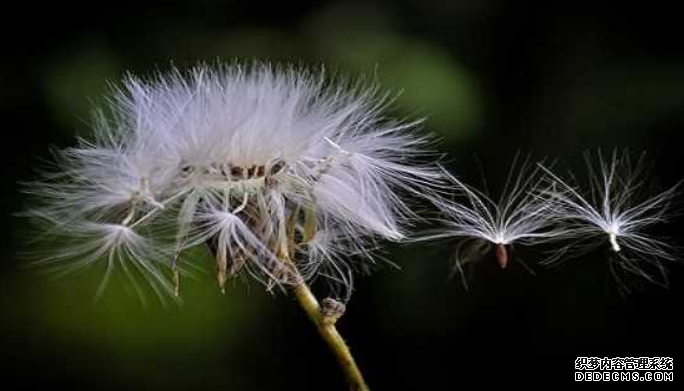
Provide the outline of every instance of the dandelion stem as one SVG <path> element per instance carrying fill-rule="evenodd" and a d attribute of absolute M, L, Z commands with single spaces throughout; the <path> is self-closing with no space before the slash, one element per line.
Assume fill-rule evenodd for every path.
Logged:
<path fill-rule="evenodd" d="M 286 223 L 282 220 L 286 226 L 281 228 L 285 231 L 276 248 L 276 256 L 291 268 L 295 282 L 293 290 L 296 298 L 336 358 L 346 377 L 351 391 L 370 391 L 354 359 L 348 346 L 335 326 L 336 321 L 342 314 L 344 310 L 332 309 L 321 305 L 300 273 L 290 254 L 295 254 L 297 250 L 295 239 L 296 225 L 300 210 L 296 209 Z M 306 232 L 304 236 L 309 236 L 308 240 L 312 239 L 315 234 L 315 228 L 311 221 L 307 221 L 310 232 Z M 323 304 L 333 302 L 344 308 L 344 306 L 334 300 L 324 299 Z M 305 216 L 305 221 L 315 216 L 313 211 L 309 210 L 309 216 Z"/>
<path fill-rule="evenodd" d="M 299 303 L 316 326 L 319 333 L 327 344 L 337 359 L 339 364 L 344 372 L 350 387 L 350 391 L 369 391 L 369 388 L 364 379 L 353 357 L 349 348 L 335 326 L 334 322 L 327 321 L 321 311 L 320 304 L 306 283 L 302 281 L 294 288 L 295 295 Z"/>

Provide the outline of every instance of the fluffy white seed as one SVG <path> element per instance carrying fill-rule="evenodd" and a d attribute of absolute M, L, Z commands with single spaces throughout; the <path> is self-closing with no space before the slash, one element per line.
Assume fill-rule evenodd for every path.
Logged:
<path fill-rule="evenodd" d="M 544 181 L 539 169 L 530 169 L 527 159 L 518 164 L 518 157 L 511 165 L 507 182 L 499 198 L 493 199 L 451 175 L 448 175 L 456 201 L 450 202 L 438 197 L 435 202 L 443 214 L 439 221 L 443 227 L 423 239 L 456 238 L 460 240 L 455 252 L 455 267 L 460 271 L 463 264 L 480 259 L 494 247 L 497 260 L 501 267 L 505 268 L 509 262 L 511 246 L 515 244 L 530 245 L 550 240 L 562 233 L 562 228 L 554 225 L 552 206 L 542 197 Z"/>
<path fill-rule="evenodd" d="M 603 244 L 611 251 L 613 263 L 626 271 L 645 278 L 650 281 L 664 284 L 667 280 L 662 262 L 676 260 L 672 246 L 647 232 L 655 225 L 667 221 L 671 203 L 677 192 L 678 185 L 655 195 L 645 194 L 645 174 L 644 155 L 634 162 L 626 151 L 621 153 L 616 150 L 607 158 L 600 151 L 594 155 L 586 153 L 589 181 L 589 188 L 583 190 L 545 168 L 552 185 L 548 190 L 548 199 L 556 214 L 556 220 L 565 227 L 564 233 L 556 238 L 571 241 L 550 257 L 549 262 L 566 260 L 589 251 Z"/>

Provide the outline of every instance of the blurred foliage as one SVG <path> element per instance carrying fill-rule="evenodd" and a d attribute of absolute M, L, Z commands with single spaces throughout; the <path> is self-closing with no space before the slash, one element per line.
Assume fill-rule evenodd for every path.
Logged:
<path fill-rule="evenodd" d="M 565 125 L 585 134 L 590 132 L 597 135 L 604 133 L 610 137 L 619 133 L 621 137 L 639 135 L 639 129 L 648 129 L 659 118 L 680 114 L 680 110 L 684 105 L 684 62 L 670 64 L 658 62 L 652 63 L 632 63 L 628 60 L 613 64 L 605 65 L 584 76 L 582 82 L 567 86 L 563 93 L 567 97 L 569 102 Z"/>
<path fill-rule="evenodd" d="M 92 5 L 64 15 L 49 15 L 53 24 L 35 22 L 35 36 L 14 30 L 3 35 L 13 41 L 1 63 L 0 107 L 8 120 L 2 129 L 15 138 L 3 169 L 2 206 L 8 215 L 22 208 L 26 197 L 17 191 L 16 181 L 32 180 L 37 160 L 48 157 L 48 144 L 73 145 L 73 136 L 88 136 L 91 112 L 127 72 L 149 76 L 172 65 L 190 66 L 200 61 L 264 60 L 322 65 L 333 74 L 377 81 L 383 89 L 397 94 L 395 115 L 412 118 L 428 117 L 424 127 L 445 139 L 441 151 L 450 153 L 449 163 L 466 180 L 479 184 L 480 168 L 494 179 L 503 178 L 517 149 L 569 161 L 570 169 L 582 168 L 581 154 L 585 149 L 623 147 L 653 151 L 658 158 L 657 179 L 668 184 L 682 179 L 678 136 L 684 124 L 684 65 L 681 47 L 679 13 L 654 5 L 557 4 L 497 1 L 358 1 L 259 3 L 206 1 L 186 3 Z M 600 250 L 554 271 L 535 267 L 536 277 L 516 263 L 504 272 L 486 259 L 472 270 L 467 292 L 456 277 L 449 280 L 451 249 L 448 245 L 390 247 L 385 257 L 401 266 L 401 271 L 383 263 L 372 277 L 357 277 L 357 290 L 340 325 L 375 389 L 441 389 L 454 382 L 454 373 L 479 381 L 535 369 L 560 379 L 571 374 L 573 355 L 671 355 L 683 324 L 676 316 L 681 288 L 676 285 L 669 291 L 649 286 L 628 300 L 619 296 Z M 223 297 L 215 287 L 210 257 L 201 253 L 193 256 L 207 271 L 183 283 L 183 304 L 162 306 L 151 296 L 144 307 L 124 279 L 113 282 L 99 302 L 91 302 L 101 275 L 96 271 L 54 281 L 25 268 L 16 250 L 24 244 L 20 220 L 11 216 L 0 277 L 0 327 L 7 371 L 24 385 L 28 381 L 103 389 L 346 389 L 333 361 L 304 317 L 286 295 L 269 296 L 261 286 L 236 281 Z M 667 235 L 682 242 L 682 222 L 671 225 Z M 539 254 L 520 253 L 532 266 Z M 681 271 L 673 267 L 673 282 L 681 281 Z"/>
<path fill-rule="evenodd" d="M 43 64 L 43 88 L 51 113 L 61 128 L 73 136 L 86 136 L 92 133 L 91 122 L 92 110 L 105 104 L 107 95 L 111 93 L 112 83 L 118 83 L 122 73 L 122 69 L 116 56 L 112 53 L 94 45 L 90 47 L 75 48 L 73 53 L 66 53 Z"/>
<path fill-rule="evenodd" d="M 156 379 L 163 379 L 169 375 L 168 370 L 184 371 L 182 376 L 175 376 L 175 388 L 186 388 L 201 382 L 207 371 L 220 372 L 229 378 L 228 385 L 238 386 L 242 375 L 234 370 L 236 357 L 223 364 L 217 361 L 215 367 L 196 369 L 192 367 L 199 356 L 208 361 L 218 358 L 223 350 L 239 352 L 250 338 L 260 338 L 250 330 L 266 317 L 263 308 L 267 294 L 261 287 L 252 291 L 244 282 L 235 279 L 224 296 L 220 294 L 213 275 L 202 265 L 208 262 L 208 253 L 194 251 L 187 260 L 197 264 L 191 276 L 182 279 L 182 302 L 175 302 L 171 296 L 155 296 L 151 290 L 141 286 L 142 296 L 134 288 L 134 282 L 120 275 L 109 283 L 102 297 L 95 299 L 94 294 L 103 276 L 103 270 L 92 268 L 78 274 L 55 279 L 50 276 L 21 273 L 6 281 L 7 294 L 0 299 L 0 320 L 6 325 L 22 327 L 27 334 L 36 336 L 46 344 L 68 352 L 75 348 L 91 349 L 105 355 L 97 360 L 107 360 L 110 369 L 135 382 L 145 378 L 143 384 L 154 385 Z M 181 364 L 193 369 L 186 372 L 185 368 L 172 368 Z M 31 305 L 14 305 L 24 302 Z M 163 380 L 157 387 L 167 383 Z"/>

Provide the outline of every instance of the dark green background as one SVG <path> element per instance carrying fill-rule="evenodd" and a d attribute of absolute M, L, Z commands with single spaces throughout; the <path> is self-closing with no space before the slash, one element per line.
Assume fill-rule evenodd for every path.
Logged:
<path fill-rule="evenodd" d="M 98 389 L 345 390 L 344 383 L 336 365 L 293 300 L 282 295 L 268 296 L 260 285 L 234 282 L 223 297 L 214 286 L 209 258 L 206 273 L 184 285 L 185 305 L 162 307 L 153 300 L 144 308 L 124 285 L 115 282 L 98 304 L 91 303 L 98 277 L 87 274 L 57 281 L 25 268 L 18 254 L 26 238 L 25 222 L 11 215 L 27 205 L 16 182 L 33 179 L 39 160 L 49 158 L 49 146 L 73 146 L 75 135 L 89 135 L 89 111 L 107 88 L 127 71 L 142 75 L 203 60 L 259 59 L 319 65 L 344 74 L 373 76 L 388 90 L 401 91 L 395 115 L 428 116 L 426 128 L 443 138 L 442 151 L 450 153 L 450 166 L 464 179 L 479 184 L 479 163 L 494 190 L 502 181 L 517 150 L 560 160 L 559 166 L 581 170 L 583 151 L 619 147 L 648 152 L 654 164 L 651 180 L 662 187 L 682 179 L 680 136 L 684 123 L 684 56 L 679 13 L 656 2 L 614 6 L 570 2 L 560 5 L 488 0 L 451 2 L 432 0 L 329 2 L 249 2 L 197 0 L 154 6 L 138 3 L 89 4 L 76 7 L 21 4 L 17 10 L 3 9 L 0 87 L 3 228 L 0 285 L 0 345 L 2 385 L 38 385 Z M 679 356 L 682 267 L 671 267 L 671 289 L 639 285 L 627 298 L 619 295 L 602 250 L 550 271 L 535 266 L 536 277 L 517 264 L 502 272 L 491 258 L 474 268 L 468 293 L 449 276 L 451 247 L 443 246 L 390 246 L 387 256 L 402 268 L 381 267 L 371 276 L 357 278 L 357 289 L 340 326 L 374 390 L 456 389 L 501 379 L 509 383 L 547 379 L 554 383 L 572 381 L 575 356 Z M 682 245 L 682 219 L 677 219 L 657 231 Z M 540 257 L 532 250 L 518 253 L 530 264 Z"/>

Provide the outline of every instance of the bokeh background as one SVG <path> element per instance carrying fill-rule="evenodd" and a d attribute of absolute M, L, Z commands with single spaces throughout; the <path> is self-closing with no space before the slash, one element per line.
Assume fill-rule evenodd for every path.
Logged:
<path fill-rule="evenodd" d="M 13 215 L 27 204 L 16 183 L 34 178 L 36 165 L 49 156 L 49 146 L 73 146 L 75 136 L 89 135 L 89 112 L 112 82 L 116 83 L 127 71 L 144 75 L 176 65 L 182 67 L 201 61 L 252 59 L 319 65 L 343 74 L 371 76 L 387 89 L 398 92 L 396 115 L 427 116 L 426 128 L 443 139 L 440 150 L 450 154 L 450 164 L 464 180 L 479 184 L 481 168 L 492 188 L 503 181 L 516 151 L 559 160 L 559 167 L 581 170 L 583 151 L 621 147 L 647 152 L 654 165 L 650 180 L 662 188 L 683 179 L 680 133 L 684 126 L 684 60 L 679 13 L 656 2 L 612 5 L 491 0 L 464 1 L 410 0 L 393 1 L 253 2 L 198 0 L 190 2 L 89 4 L 76 7 L 21 4 L 15 11 L 4 10 L 0 72 L 0 110 L 2 114 L 2 224 L 0 276 L 0 350 L 2 387 L 55 386 L 96 389 L 346 390 L 342 374 L 302 312 L 288 296 L 266 294 L 259 285 L 235 282 L 223 297 L 215 287 L 209 258 L 206 273 L 184 285 L 185 304 L 162 306 L 152 300 L 144 307 L 125 285 L 114 282 L 100 302 L 92 303 L 98 276 L 86 274 L 58 281 L 26 268 L 18 255 L 25 240 L 25 222 Z M 339 325 L 374 390 L 451 389 L 501 380 L 511 383 L 544 380 L 571 382 L 575 356 L 680 356 L 682 266 L 670 267 L 671 288 L 637 284 L 627 297 L 620 294 L 601 250 L 552 270 L 533 266 L 540 254 L 524 250 L 519 254 L 537 271 L 534 276 L 518 263 L 501 272 L 492 258 L 471 269 L 469 291 L 450 278 L 450 246 L 388 246 L 387 256 L 402 268 L 381 267 L 371 276 L 358 278 L 354 297 Z M 684 245 L 681 217 L 659 231 Z"/>

